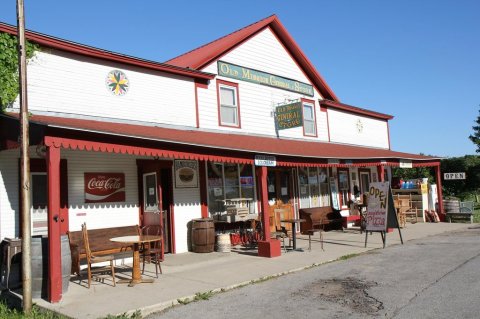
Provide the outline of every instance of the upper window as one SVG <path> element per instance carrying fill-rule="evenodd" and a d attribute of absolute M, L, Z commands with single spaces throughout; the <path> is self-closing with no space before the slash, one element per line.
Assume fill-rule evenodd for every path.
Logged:
<path fill-rule="evenodd" d="M 316 122 L 314 105 L 313 101 L 310 101 L 302 100 L 303 104 L 303 115 L 304 131 L 304 135 L 309 136 L 317 136 L 316 129 Z"/>
<path fill-rule="evenodd" d="M 219 107 L 219 125 L 221 126 L 240 127 L 238 88 L 238 84 L 219 80 L 217 82 L 218 101 Z"/>

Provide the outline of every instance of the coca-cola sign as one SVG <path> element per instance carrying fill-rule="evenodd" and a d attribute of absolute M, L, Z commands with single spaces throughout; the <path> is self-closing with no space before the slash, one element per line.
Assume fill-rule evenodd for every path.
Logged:
<path fill-rule="evenodd" d="M 85 203 L 118 202 L 125 202 L 125 175 L 122 173 L 84 173 L 84 177 Z"/>

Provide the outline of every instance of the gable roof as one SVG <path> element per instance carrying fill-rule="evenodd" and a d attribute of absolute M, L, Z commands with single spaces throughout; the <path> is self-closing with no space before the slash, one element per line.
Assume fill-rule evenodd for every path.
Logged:
<path fill-rule="evenodd" d="M 145 68 L 168 73 L 185 76 L 203 81 L 207 81 L 213 79 L 215 75 L 201 71 L 185 68 L 178 66 L 146 60 L 113 52 L 104 50 L 70 41 L 65 40 L 39 33 L 27 30 L 25 33 L 26 39 L 32 42 L 43 46 L 74 53 L 105 60 L 112 61 Z M 1 22 L 0 23 L 0 32 L 4 32 L 13 35 L 17 35 L 17 28 L 11 25 Z"/>
<path fill-rule="evenodd" d="M 186 68 L 201 69 L 242 43 L 258 33 L 268 27 L 273 31 L 288 51 L 320 92 L 324 98 L 335 101 L 339 101 L 337 97 L 313 65 L 300 48 L 293 38 L 279 20 L 276 14 L 268 17 L 243 28 L 186 53 L 165 62 L 167 63 Z"/>
<path fill-rule="evenodd" d="M 337 109 L 349 112 L 353 112 L 359 114 L 365 115 L 371 117 L 384 120 L 388 120 L 393 119 L 393 116 L 388 114 L 381 113 L 365 109 L 349 105 L 342 103 L 329 100 L 319 100 L 320 105 L 323 106 Z"/>

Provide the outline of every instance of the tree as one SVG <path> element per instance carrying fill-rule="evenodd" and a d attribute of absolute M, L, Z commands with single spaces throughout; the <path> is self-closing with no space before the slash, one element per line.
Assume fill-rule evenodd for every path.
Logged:
<path fill-rule="evenodd" d="M 477 147 L 476 152 L 479 153 L 480 153 L 480 108 L 479 111 L 479 115 L 475 121 L 477 125 L 473 126 L 474 134 L 469 136 L 469 138 Z"/>

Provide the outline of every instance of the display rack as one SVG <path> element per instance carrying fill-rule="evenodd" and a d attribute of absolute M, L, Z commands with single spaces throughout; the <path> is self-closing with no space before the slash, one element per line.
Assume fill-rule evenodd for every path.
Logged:
<path fill-rule="evenodd" d="M 414 189 L 392 189 L 392 193 L 395 200 L 408 200 L 408 209 L 406 209 L 405 214 L 407 221 L 416 222 L 425 222 L 425 210 L 428 210 L 428 193 L 423 194 L 421 188 L 416 188 Z"/>

